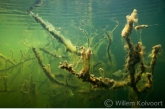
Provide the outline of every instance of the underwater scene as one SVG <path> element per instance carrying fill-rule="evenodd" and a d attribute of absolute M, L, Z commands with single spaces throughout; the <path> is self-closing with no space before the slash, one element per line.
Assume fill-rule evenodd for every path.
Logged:
<path fill-rule="evenodd" d="M 133 107 L 142 108 L 150 107 L 157 108 L 165 107 L 165 48 L 165 0 L 0 0 L 0 108 L 58 108 L 107 108 L 111 107 L 116 108 L 129 108 Z"/>

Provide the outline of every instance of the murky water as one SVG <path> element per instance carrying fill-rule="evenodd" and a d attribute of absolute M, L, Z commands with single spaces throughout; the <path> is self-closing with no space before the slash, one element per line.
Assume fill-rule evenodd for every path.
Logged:
<path fill-rule="evenodd" d="M 84 108 L 92 107 L 96 108 L 113 107 L 164 107 L 165 97 L 164 90 L 165 92 L 164 83 L 165 70 L 164 67 L 165 62 L 164 45 L 165 35 L 164 31 L 165 25 L 165 18 L 164 14 L 165 10 L 165 2 L 162 0 L 128 0 L 126 1 L 120 0 L 39 0 L 1 0 L 0 3 L 0 107 L 63 107 L 67 108 L 80 107 Z M 131 56 L 127 54 L 130 49 L 125 40 L 121 35 L 122 30 L 127 22 L 126 16 L 131 14 L 134 9 L 137 9 L 138 19 L 138 23 L 134 23 L 133 27 L 144 24 L 149 26 L 147 28 L 136 30 L 134 28 L 129 36 L 134 47 L 140 40 L 143 45 L 143 53 L 139 51 L 139 54 L 143 54 L 139 63 L 134 66 L 135 70 L 135 78 L 140 70 L 140 62 L 144 62 L 146 69 L 141 76 L 141 80 L 135 86 L 131 86 L 131 81 L 130 79 L 131 71 L 126 64 Z M 159 52 L 152 76 L 152 86 L 143 93 L 137 94 L 134 87 L 138 89 L 144 88 L 149 81 L 147 77 L 148 72 L 151 73 L 150 64 L 153 56 L 151 53 L 152 47 L 157 44 L 161 44 L 161 54 Z M 137 104 L 138 101 L 151 102 L 158 103 L 153 105 L 149 104 Z M 64 67 L 59 67 L 62 63 L 66 63 Z M 122 75 L 122 77 L 117 77 Z"/>

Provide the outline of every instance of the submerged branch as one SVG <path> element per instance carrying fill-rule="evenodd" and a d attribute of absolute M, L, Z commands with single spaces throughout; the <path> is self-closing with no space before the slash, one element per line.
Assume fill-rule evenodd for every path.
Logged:
<path fill-rule="evenodd" d="M 36 59 L 34 58 L 27 58 L 29 59 L 25 59 L 25 60 L 14 65 L 5 69 L 0 70 L 0 72 L 8 71 L 9 70 L 21 65 L 26 62 L 32 60 Z"/>
<path fill-rule="evenodd" d="M 84 47 L 81 47 L 82 51 L 81 52 L 81 56 L 82 62 L 86 65 L 82 65 L 82 70 L 78 73 L 73 69 L 72 64 L 68 64 L 68 63 L 66 60 L 64 63 L 60 63 L 59 68 L 67 70 L 69 72 L 70 72 L 75 75 L 80 79 L 82 79 L 83 82 L 88 82 L 92 84 L 94 88 L 99 88 L 114 89 L 123 87 L 128 84 L 126 83 L 128 82 L 123 81 L 119 82 L 118 81 L 114 81 L 113 79 L 98 77 L 100 78 L 95 77 L 91 74 L 90 73 L 90 58 L 92 54 L 91 55 L 91 50 L 89 49 L 86 50 Z"/>
<path fill-rule="evenodd" d="M 51 55 L 52 57 L 59 58 L 69 58 L 66 56 L 57 56 L 56 54 L 52 53 L 46 49 L 44 48 L 39 48 L 40 50 L 47 54 Z"/>
<path fill-rule="evenodd" d="M 43 28 L 49 32 L 52 36 L 66 47 L 66 51 L 70 51 L 69 52 L 77 54 L 76 48 L 77 47 L 73 45 L 70 40 L 64 37 L 60 32 L 56 30 L 54 26 L 49 23 L 45 21 L 40 17 L 39 16 L 34 14 L 33 12 L 29 12 L 32 17 L 36 20 L 36 22 L 40 23 Z"/>
<path fill-rule="evenodd" d="M 79 72 L 81 73 L 77 73 L 72 67 L 73 66 L 69 66 L 72 64 L 69 64 L 66 62 L 62 63 L 59 65 L 59 68 L 67 70 L 69 72 L 70 72 L 78 77 L 78 78 L 83 80 L 84 82 L 88 82 L 92 84 L 96 89 L 98 87 L 102 88 L 100 87 L 107 88 L 111 88 L 113 86 L 114 82 L 114 80 L 113 79 L 105 78 L 104 80 L 101 78 L 94 77 L 94 76 L 90 74 L 87 75 L 82 71 Z M 87 78 L 89 79 L 86 79 Z"/>
<path fill-rule="evenodd" d="M 160 53 L 161 49 L 161 45 L 159 44 L 153 47 L 152 54 L 152 59 L 150 65 L 150 72 L 145 72 L 146 68 L 147 68 L 143 61 L 142 57 L 143 55 L 143 47 L 142 42 L 137 42 L 139 43 L 135 45 L 131 42 L 131 38 L 130 36 L 132 32 L 133 28 L 133 24 L 138 22 L 137 14 L 137 10 L 135 9 L 134 9 L 131 15 L 127 15 L 126 17 L 127 22 L 123 30 L 121 36 L 126 39 L 125 40 L 128 46 L 128 52 L 126 61 L 126 65 L 125 66 L 128 72 L 129 72 L 130 82 L 129 84 L 137 95 L 136 101 L 137 100 L 138 100 L 141 93 L 145 92 L 149 89 L 151 89 L 152 85 L 152 80 L 154 68 L 156 64 L 157 54 Z M 147 77 L 148 80 L 142 88 L 138 87 L 138 83 L 141 79 L 141 76 L 144 72 L 144 76 Z M 136 72 L 136 66 L 139 62 L 140 64 L 140 71 L 138 72 Z"/>
<path fill-rule="evenodd" d="M 0 53 L 0 58 L 4 59 L 5 61 L 11 63 L 13 65 L 17 64 L 12 60 L 4 56 L 4 55 Z"/>
<path fill-rule="evenodd" d="M 36 49 L 37 48 L 32 47 L 32 51 L 33 51 L 38 61 L 38 63 L 47 77 L 48 77 L 50 81 L 59 85 L 66 86 L 72 88 L 78 88 L 75 86 L 73 86 L 69 84 L 66 84 L 62 82 L 57 81 L 52 73 L 51 73 L 50 69 L 50 65 L 46 66 L 43 64 L 40 54 Z"/>

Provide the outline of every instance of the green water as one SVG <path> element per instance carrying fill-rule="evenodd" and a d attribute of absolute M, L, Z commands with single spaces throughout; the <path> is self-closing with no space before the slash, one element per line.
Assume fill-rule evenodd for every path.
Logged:
<path fill-rule="evenodd" d="M 149 66 L 151 59 L 150 54 L 154 45 L 158 44 L 162 44 L 162 51 L 158 56 L 156 65 L 154 71 L 152 88 L 139 96 L 138 101 L 158 102 L 162 101 L 163 105 L 139 105 L 139 107 L 164 107 L 165 97 L 164 91 L 165 69 L 164 67 L 165 63 L 164 45 L 165 35 L 164 31 L 165 27 L 164 15 L 165 7 L 165 2 L 162 0 L 128 0 L 126 1 L 120 0 L 42 0 L 0 0 L 0 79 L 0 107 L 49 107 L 53 108 L 58 107 L 73 108 L 77 107 L 86 108 L 104 108 L 108 107 L 110 102 L 109 101 L 107 106 L 105 103 L 107 99 L 111 99 L 113 103 L 112 107 L 133 107 L 130 105 L 117 105 L 116 101 L 136 102 L 137 95 L 128 84 L 124 87 L 117 89 L 94 88 L 89 82 L 84 82 L 69 72 L 58 67 L 60 62 L 67 60 L 68 63 L 73 65 L 74 70 L 78 73 L 82 70 L 83 62 L 79 54 L 66 51 L 66 45 L 60 42 L 51 35 L 49 31 L 42 27 L 40 23 L 35 20 L 33 16 L 27 12 L 31 11 L 37 16 L 44 20 L 49 27 L 51 26 L 56 29 L 59 33 L 63 35 L 65 39 L 70 41 L 73 45 L 79 47 L 77 52 L 81 52 L 80 46 L 84 46 L 87 50 L 89 48 L 93 51 L 90 60 L 90 73 L 96 77 L 108 78 L 113 79 L 116 81 L 124 81 L 127 77 L 123 76 L 120 72 L 113 74 L 120 70 L 124 72 L 124 67 L 127 53 L 123 46 L 126 45 L 125 39 L 121 37 L 121 33 L 126 23 L 126 15 L 130 15 L 134 9 L 137 9 L 138 14 L 139 24 L 147 24 L 148 28 L 143 29 L 141 32 L 142 41 L 144 48 L 144 52 L 143 59 L 145 64 Z M 32 50 L 32 46 L 39 52 L 44 65 L 48 68 L 55 80 L 64 83 L 64 85 L 59 85 L 51 81 L 45 74 Z M 137 44 L 140 37 L 140 31 L 133 30 L 131 36 L 132 43 Z M 56 56 L 55 58 L 39 49 L 40 48 L 44 48 Z M 108 39 L 106 33 L 107 31 L 111 39 L 111 44 L 107 52 Z M 143 85 L 148 81 L 144 79 L 144 81 L 140 81 L 139 85 Z M 77 86 L 74 88 L 68 87 L 66 84 Z M 112 31 L 117 24 L 118 26 L 112 34 Z M 104 71 L 100 72 L 98 68 L 102 68 Z M 107 56 L 109 51 L 111 59 Z M 139 70 L 136 65 L 137 72 Z"/>

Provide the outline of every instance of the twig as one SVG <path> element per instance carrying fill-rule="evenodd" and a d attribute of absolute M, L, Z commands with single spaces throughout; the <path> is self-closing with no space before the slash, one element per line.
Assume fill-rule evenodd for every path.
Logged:
<path fill-rule="evenodd" d="M 13 57 L 13 50 L 10 49 L 11 53 L 11 60 Z"/>
<path fill-rule="evenodd" d="M 112 40 L 110 36 L 106 31 L 105 29 L 105 32 L 107 36 L 108 43 L 106 49 L 106 53 L 107 51 L 109 61 L 112 62 L 110 51 L 110 46 L 112 42 Z"/>
<path fill-rule="evenodd" d="M 161 49 L 161 45 L 159 44 L 157 45 L 156 45 L 153 47 L 151 48 L 153 48 L 152 53 L 152 59 L 150 65 L 150 70 L 153 76 L 154 68 L 156 64 L 157 55 L 162 51 Z"/>
<path fill-rule="evenodd" d="M 111 20 L 117 23 L 117 25 L 112 29 L 112 33 L 114 33 L 117 28 L 120 24 L 118 20 L 110 19 Z"/>
<path fill-rule="evenodd" d="M 3 76 L 4 82 L 3 83 L 5 87 L 4 91 L 7 92 L 8 89 L 7 84 L 7 79 L 8 77 L 7 76 Z"/>
<path fill-rule="evenodd" d="M 24 56 L 23 52 L 22 51 L 21 49 L 20 51 L 21 55 L 20 61 L 21 63 Z"/>
<path fill-rule="evenodd" d="M 104 39 L 105 41 L 105 37 L 103 37 L 103 38 L 99 40 L 100 41 L 96 43 L 93 47 L 94 50 Z"/>
<path fill-rule="evenodd" d="M 59 58 L 57 55 L 50 52 L 44 48 L 39 48 L 39 49 L 48 54 L 56 58 Z"/>
<path fill-rule="evenodd" d="M 85 33 L 86 39 L 87 37 L 87 42 L 88 46 L 88 48 L 90 44 L 88 34 L 85 30 L 79 27 L 77 27 L 78 29 Z"/>
<path fill-rule="evenodd" d="M 92 46 L 92 44 L 94 40 L 99 34 L 95 33 L 92 39 L 91 40 L 90 46 Z"/>
<path fill-rule="evenodd" d="M 93 64 L 93 68 L 97 67 L 99 65 L 103 63 L 100 61 L 98 62 L 94 65 Z"/>
<path fill-rule="evenodd" d="M 27 13 L 28 13 L 33 10 L 36 6 L 38 6 L 43 2 L 40 0 L 36 0 L 32 5 L 27 11 Z"/>

